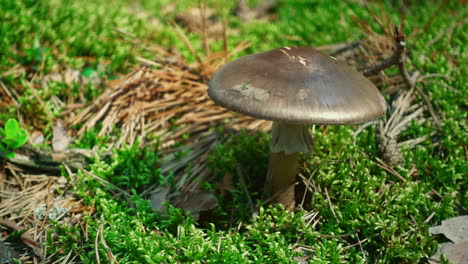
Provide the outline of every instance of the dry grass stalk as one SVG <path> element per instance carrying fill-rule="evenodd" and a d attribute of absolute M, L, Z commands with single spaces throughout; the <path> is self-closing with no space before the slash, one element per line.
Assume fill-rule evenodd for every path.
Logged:
<path fill-rule="evenodd" d="M 13 89 L 11 92 L 6 85 L 1 81 L 0 82 L 0 96 L 1 94 L 0 100 L 2 107 L 1 109 L 3 110 L 2 108 L 5 107 L 13 105 L 17 105 L 18 103 L 17 99 L 19 97 L 18 96 Z M 6 109 L 6 108 L 4 109 L 5 111 Z"/>
<path fill-rule="evenodd" d="M 415 121 L 420 123 L 425 121 L 424 119 L 420 118 L 424 110 L 422 106 L 417 104 L 413 104 L 414 94 L 414 89 L 403 92 L 397 99 L 392 102 L 390 109 L 390 116 L 384 121 L 380 121 L 377 131 L 377 143 L 383 159 L 389 166 L 402 165 L 404 161 L 403 155 L 399 147 L 397 140 L 399 134 L 406 129 L 410 122 Z"/>
<path fill-rule="evenodd" d="M 196 53 L 188 38 L 178 26 L 174 25 L 175 31 L 197 61 L 191 65 L 178 56 L 163 51 L 165 58 L 160 62 L 140 58 L 146 65 L 141 66 L 105 91 L 100 97 L 78 114 L 67 120 L 68 125 L 83 124 L 77 135 L 100 124 L 99 136 L 110 136 L 115 127 L 120 128 L 120 137 L 114 140 L 112 147 L 117 147 L 123 144 L 134 144 L 138 138 L 144 139 L 140 143 L 145 144 L 146 135 L 151 134 L 159 137 L 165 155 L 161 168 L 163 174 L 174 173 L 176 183 L 169 196 L 180 195 L 188 197 L 199 194 L 202 183 L 208 179 L 209 175 L 206 165 L 207 154 L 211 152 L 220 141 L 219 135 L 207 132 L 211 127 L 224 126 L 228 132 L 248 128 L 250 133 L 255 133 L 260 130 L 268 131 L 271 127 L 270 122 L 239 115 L 217 106 L 210 100 L 206 93 L 207 87 L 206 82 L 217 69 L 237 53 L 248 47 L 248 42 L 243 42 L 229 52 L 225 42 L 225 49 L 219 52 L 210 51 L 207 38 L 204 42 L 206 56 Z M 141 195 L 146 195 L 156 190 L 159 186 L 153 186 Z M 184 142 L 184 146 L 180 148 L 171 148 L 176 142 Z M 206 11 L 202 7 L 201 15 L 206 17 Z M 188 153 L 185 155 L 176 155 L 181 152 Z M 188 140 L 184 139 L 186 135 L 190 136 Z M 205 30 L 204 39 L 208 37 Z M 187 169 L 191 163 L 190 171 Z"/>
<path fill-rule="evenodd" d="M 180 61 L 176 64 L 170 64 L 161 69 L 156 69 L 146 66 L 141 67 L 128 75 L 116 85 L 108 89 L 96 100 L 77 115 L 68 120 L 68 125 L 83 124 L 77 135 L 91 128 L 95 128 L 97 124 L 101 125 L 99 136 L 111 135 L 115 126 L 120 127 L 122 136 L 116 141 L 115 147 L 124 143 L 133 144 L 138 137 L 145 138 L 145 134 L 152 133 L 160 137 L 162 143 L 165 147 L 180 140 L 183 135 L 189 133 L 206 131 L 207 128 L 219 125 L 226 119 L 231 119 L 232 128 L 241 123 L 255 129 L 267 127 L 255 119 L 237 115 L 215 105 L 207 96 L 205 80 L 211 76 L 212 72 L 223 63 L 218 60 L 223 59 L 223 53 L 212 53 L 211 56 L 191 67 L 186 63 Z M 245 48 L 247 44 L 243 43 L 235 51 Z M 205 70 L 202 72 L 196 72 L 197 67 Z M 233 56 L 231 51 L 227 56 Z"/>
<path fill-rule="evenodd" d="M 440 120 L 439 115 L 434 109 L 431 101 L 429 97 L 418 85 L 431 75 L 425 76 L 420 76 L 418 70 L 410 74 L 407 68 L 407 56 L 406 37 L 403 32 L 404 26 L 403 22 L 397 27 L 392 25 L 384 11 L 380 18 L 369 10 L 372 17 L 381 27 L 383 34 L 378 34 L 371 28 L 369 24 L 356 18 L 355 20 L 366 36 L 364 40 L 360 41 L 358 47 L 353 52 L 346 52 L 346 59 L 356 62 L 364 62 L 357 67 L 379 87 L 385 87 L 385 93 L 390 96 L 389 103 L 390 107 L 385 120 L 379 122 L 379 127 L 377 131 L 377 140 L 382 159 L 378 162 L 390 168 L 394 166 L 403 164 L 403 157 L 399 146 L 413 147 L 427 139 L 427 137 L 422 137 L 414 139 L 410 139 L 403 142 L 397 142 L 397 138 L 406 128 L 413 119 L 420 123 L 428 120 L 422 117 L 424 111 L 428 111 L 430 114 L 434 123 L 440 126 Z M 426 107 L 414 103 L 414 97 L 415 91 L 423 97 Z M 397 74 L 390 76 L 383 72 L 387 67 L 398 67 L 399 72 Z M 357 130 L 355 135 L 359 134 L 362 130 L 371 123 L 367 123 Z"/>
<path fill-rule="evenodd" d="M 48 222 L 49 218 L 53 218 L 57 222 L 68 223 L 72 217 L 76 217 L 76 212 L 80 212 L 84 208 L 80 201 L 77 201 L 73 195 L 60 195 L 55 190 L 66 190 L 68 185 L 67 180 L 62 176 L 52 176 L 48 174 L 32 173 L 9 163 L 2 164 L 3 177 L 0 192 L 0 226 L 14 230 L 25 230 L 25 236 L 22 240 L 31 250 L 31 252 L 25 251 L 21 253 L 21 259 L 23 263 L 31 263 L 35 261 L 42 261 L 46 264 L 49 257 L 50 257 L 44 244 L 47 238 Z"/>

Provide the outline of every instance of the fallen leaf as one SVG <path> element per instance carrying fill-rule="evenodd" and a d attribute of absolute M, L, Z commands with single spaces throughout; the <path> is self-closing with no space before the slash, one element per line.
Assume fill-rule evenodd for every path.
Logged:
<path fill-rule="evenodd" d="M 430 234 L 434 235 L 435 234 L 442 234 L 444 235 L 453 242 L 456 243 L 461 240 L 468 239 L 468 215 L 462 216 L 454 217 L 449 219 L 443 220 L 441 225 L 437 226 L 431 227 L 429 229 Z"/>
<path fill-rule="evenodd" d="M 184 193 L 179 195 L 172 199 L 171 203 L 174 207 L 183 209 L 191 213 L 192 217 L 196 220 L 198 220 L 200 212 L 205 211 L 212 210 L 218 206 L 218 202 L 216 198 L 212 193 L 206 192 L 197 192 L 199 193 L 190 194 Z"/>
<path fill-rule="evenodd" d="M 169 187 L 162 187 L 164 188 L 159 188 L 155 190 L 150 193 L 150 204 L 153 211 L 165 211 L 166 208 L 164 204 L 164 203 L 169 201 L 168 200 Z"/>
<path fill-rule="evenodd" d="M 435 255 L 430 258 L 429 263 L 439 263 L 441 259 L 441 255 L 445 254 L 447 258 L 451 263 L 456 264 L 467 264 L 468 262 L 468 216 L 460 216 L 452 218 L 442 221 L 441 225 L 428 228 L 431 235 L 442 234 L 453 242 L 449 242 L 441 243 L 439 248 Z"/>
<path fill-rule="evenodd" d="M 66 150 L 71 140 L 67 135 L 66 129 L 65 128 L 60 120 L 59 120 L 53 128 L 53 132 L 52 145 L 53 149 L 57 151 L 61 151 Z"/>
<path fill-rule="evenodd" d="M 151 192 L 149 198 L 151 207 L 154 212 L 165 212 L 166 208 L 165 203 L 168 202 L 173 206 L 177 208 L 181 208 L 190 213 L 195 220 L 198 220 L 200 212 L 205 211 L 212 210 L 218 206 L 218 202 L 216 198 L 212 193 L 208 192 L 185 193 L 169 194 L 171 188 L 167 187 L 160 187 Z"/>
<path fill-rule="evenodd" d="M 29 141 L 31 145 L 33 145 L 42 144 L 44 141 L 44 137 L 43 133 L 37 130 L 34 130 L 29 138 Z"/>

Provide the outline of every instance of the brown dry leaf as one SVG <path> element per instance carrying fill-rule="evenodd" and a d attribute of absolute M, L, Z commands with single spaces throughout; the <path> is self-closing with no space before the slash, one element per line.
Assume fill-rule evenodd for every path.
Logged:
<path fill-rule="evenodd" d="M 195 220 L 197 220 L 200 212 L 205 211 L 212 210 L 218 206 L 218 202 L 215 196 L 211 193 L 202 191 L 194 193 L 186 193 L 184 192 L 171 195 L 169 187 L 160 187 L 150 192 L 150 201 L 153 211 L 165 212 L 166 208 L 165 203 L 168 202 L 177 208 L 181 208 L 190 213 L 191 213 Z"/>
<path fill-rule="evenodd" d="M 429 233 L 433 235 L 438 234 L 442 234 L 446 236 L 446 237 L 453 242 L 448 242 L 442 243 L 436 254 L 428 261 L 431 263 L 439 263 L 442 254 L 445 254 L 447 258 L 451 263 L 456 264 L 468 264 L 468 215 L 451 218 L 443 221 L 441 225 L 432 227 L 429 228 Z"/>
<path fill-rule="evenodd" d="M 151 207 L 153 211 L 165 211 L 166 207 L 165 207 L 164 203 L 168 202 L 168 196 L 170 189 L 169 187 L 164 187 L 156 189 L 150 193 L 150 201 Z"/>
<path fill-rule="evenodd" d="M 66 150 L 71 140 L 69 136 L 68 138 L 67 132 L 65 128 L 60 120 L 58 120 L 53 128 L 53 133 L 52 144 L 53 150 L 60 151 Z"/>
<path fill-rule="evenodd" d="M 440 260 L 441 254 L 445 254 L 450 263 L 455 264 L 468 264 L 468 239 L 465 239 L 455 244 L 450 242 L 442 243 L 439 245 L 441 246 L 438 250 L 438 251 L 429 261 L 430 264 L 440 263 Z"/>
<path fill-rule="evenodd" d="M 40 144 L 44 142 L 44 134 L 41 132 L 37 130 L 34 130 L 29 137 L 29 143 L 32 145 Z"/>
<path fill-rule="evenodd" d="M 181 208 L 192 213 L 198 213 L 204 211 L 212 210 L 218 206 L 218 202 L 216 198 L 212 193 L 202 191 L 197 193 L 191 194 L 181 194 L 174 198 L 171 202 L 174 206 L 174 207 Z"/>
<path fill-rule="evenodd" d="M 158 212 L 165 212 L 166 208 L 165 203 L 168 202 L 175 207 L 183 209 L 192 215 L 195 220 L 199 219 L 200 212 L 212 210 L 218 206 L 218 202 L 215 196 L 211 193 L 203 191 L 199 191 L 195 193 L 177 192 L 179 193 L 170 194 L 170 187 L 161 187 L 157 188 L 150 193 L 150 201 L 153 211 Z"/>

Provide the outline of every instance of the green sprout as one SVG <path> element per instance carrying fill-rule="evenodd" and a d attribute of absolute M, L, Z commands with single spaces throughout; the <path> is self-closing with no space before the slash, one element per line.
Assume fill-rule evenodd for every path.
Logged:
<path fill-rule="evenodd" d="M 13 158 L 14 154 L 13 150 L 18 148 L 22 146 L 26 143 L 28 138 L 27 134 L 25 130 L 21 128 L 17 120 L 9 118 L 2 129 L 0 126 L 0 157 Z"/>

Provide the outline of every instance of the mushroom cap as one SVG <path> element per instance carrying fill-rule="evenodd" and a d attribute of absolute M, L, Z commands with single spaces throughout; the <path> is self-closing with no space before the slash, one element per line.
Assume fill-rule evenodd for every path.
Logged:
<path fill-rule="evenodd" d="M 384 114 L 386 110 L 386 101 L 373 83 L 348 65 L 309 47 L 285 47 L 274 50 L 245 56 L 225 64 L 214 74 L 209 82 L 208 94 L 214 102 L 223 107 L 236 112 L 257 118 L 295 124 L 352 124 L 365 122 L 376 118 Z"/>

